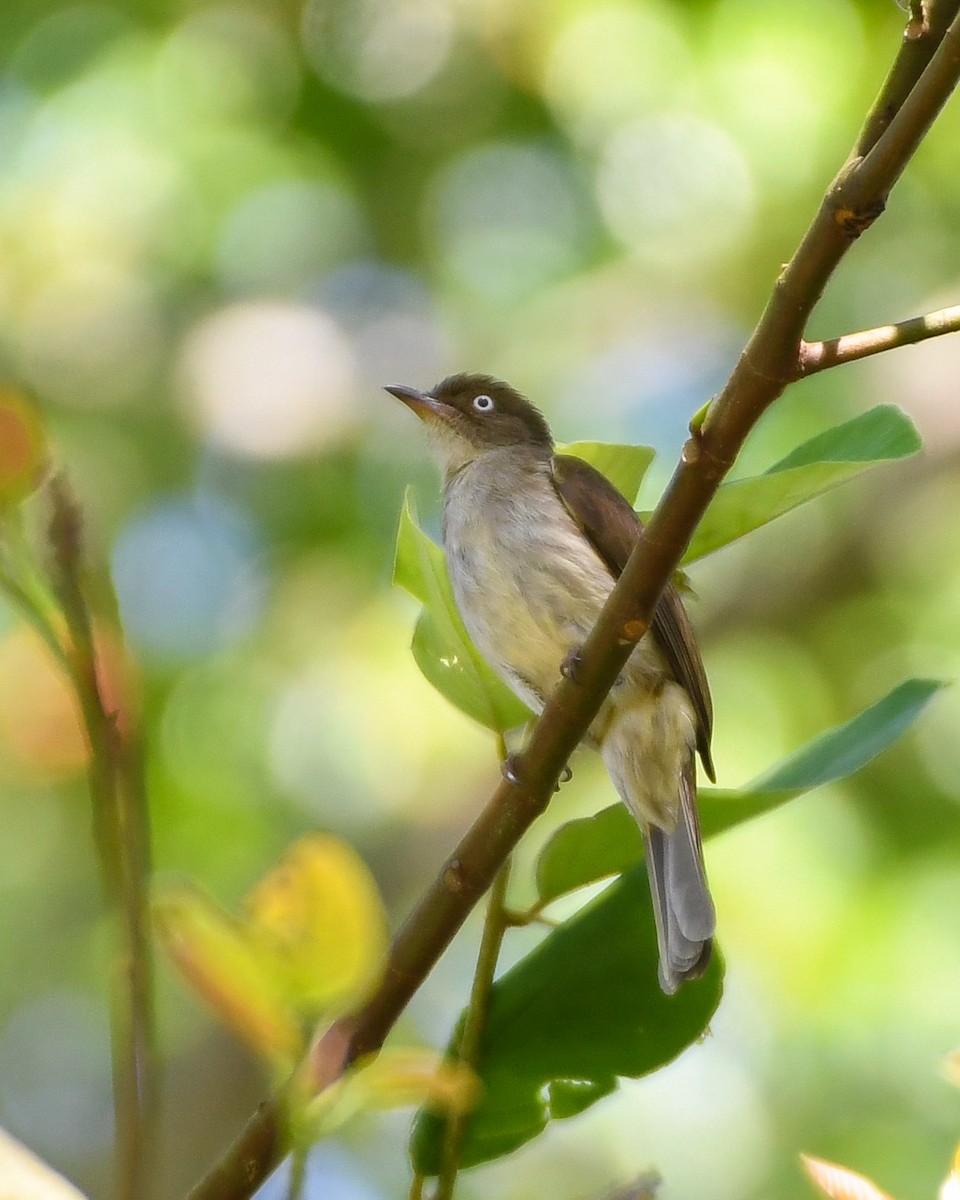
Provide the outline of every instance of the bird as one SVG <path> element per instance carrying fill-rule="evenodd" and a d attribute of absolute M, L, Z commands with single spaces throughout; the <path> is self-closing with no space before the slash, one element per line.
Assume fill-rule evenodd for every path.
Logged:
<path fill-rule="evenodd" d="M 601 473 L 581 458 L 556 452 L 549 425 L 537 407 L 509 384 L 485 374 L 450 375 L 428 392 L 400 384 L 384 388 L 421 418 L 443 477 L 441 534 L 454 597 L 464 625 L 481 654 L 515 694 L 537 714 L 542 711 L 565 666 L 573 663 L 644 528 L 629 502 Z M 600 754 L 617 792 L 641 829 L 656 926 L 661 990 L 672 996 L 683 982 L 701 976 L 710 961 L 716 918 L 704 865 L 696 804 L 696 754 L 710 780 L 715 780 L 710 748 L 713 716 L 709 686 L 694 632 L 676 588 L 670 583 L 658 602 L 649 633 L 637 643 L 583 740 Z"/>

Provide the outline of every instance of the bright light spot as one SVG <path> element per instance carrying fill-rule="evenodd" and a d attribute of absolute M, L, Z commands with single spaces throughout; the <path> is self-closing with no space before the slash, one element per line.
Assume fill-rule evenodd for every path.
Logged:
<path fill-rule="evenodd" d="M 484 145 L 451 162 L 435 182 L 429 220 L 448 268 L 464 287 L 492 299 L 510 298 L 550 281 L 574 267 L 585 236 L 582 207 L 569 166 L 555 154 L 542 146 L 507 142 Z"/>
<path fill-rule="evenodd" d="M 851 90 L 855 89 L 865 50 L 862 23 L 854 5 L 845 0 L 771 0 L 761 5 L 752 0 L 723 0 L 714 10 L 712 37 L 714 52 L 705 56 L 719 101 L 719 117 L 729 124 L 738 139 L 750 152 L 752 166 L 771 184 L 789 185 L 801 182 L 820 170 L 819 150 L 843 113 Z"/>
<path fill-rule="evenodd" d="M 565 434 L 571 439 L 592 437 L 599 424 L 608 439 L 647 444 L 666 454 L 674 454 L 686 436 L 689 417 L 722 384 L 738 346 L 735 331 L 724 327 L 717 312 L 705 306 L 685 305 L 682 312 L 673 311 L 664 303 L 634 324 L 629 335 L 619 338 L 599 353 L 583 359 L 566 376 L 558 401 L 563 410 Z M 592 398 L 588 409 L 581 403 L 584 395 Z"/>
<path fill-rule="evenodd" d="M 205 433 L 219 446 L 233 453 L 258 458 L 278 458 L 311 452 L 341 435 L 352 418 L 350 402 L 354 386 L 355 365 L 347 338 L 328 316 L 306 306 L 267 302 L 236 305 L 219 311 L 200 324 L 187 339 L 182 362 L 185 395 Z"/>
<path fill-rule="evenodd" d="M 687 114 L 671 114 L 628 123 L 615 133 L 604 145 L 596 179 L 599 203 L 612 231 L 643 260 L 663 267 L 698 266 L 733 249 L 749 230 L 754 208 L 753 185 L 739 148 L 718 126 Z"/>
<path fill-rule="evenodd" d="M 120 534 L 113 555 L 113 572 L 124 624 L 131 641 L 147 652 L 162 657 L 205 653 L 231 641 L 248 628 L 258 615 L 262 600 L 262 582 L 253 560 L 256 548 L 252 532 L 242 516 L 221 502 L 160 501 L 136 517 Z"/>
<path fill-rule="evenodd" d="M 332 183 L 301 180 L 286 180 L 267 184 L 245 195 L 226 220 L 216 254 L 219 272 L 226 290 L 237 293 L 294 293 L 303 289 L 324 271 L 358 250 L 365 232 L 358 206 L 345 189 Z"/>
<path fill-rule="evenodd" d="M 424 681 L 410 654 L 407 640 L 395 634 L 411 616 L 403 598 L 392 594 L 376 606 L 367 607 L 339 626 L 336 649 L 310 662 L 278 687 L 269 737 L 270 771 L 282 791 L 316 823 L 333 821 L 359 829 L 388 812 L 405 812 L 421 822 L 441 813 L 444 820 L 450 817 L 450 795 L 466 797 L 470 790 L 463 782 L 478 763 L 488 762 L 489 737 L 450 706 Z M 459 748 L 455 772 L 447 750 L 454 740 Z M 378 737 L 369 737 L 371 714 L 376 714 Z"/>
<path fill-rule="evenodd" d="M 544 69 L 544 87 L 547 100 L 579 137 L 592 142 L 627 119 L 660 110 L 667 104 L 680 102 L 689 91 L 693 64 L 682 31 L 665 5 L 624 4 L 616 2 L 589 7 L 564 25 L 549 52 Z"/>
<path fill-rule="evenodd" d="M 112 1137 L 112 1115 L 109 1036 L 103 1012 L 87 997 L 76 993 L 52 995 L 25 1005 L 13 1014 L 0 1037 L 0 1123 L 29 1142 L 41 1155 L 61 1158 L 65 1155 L 89 1156 L 106 1151 Z"/>
<path fill-rule="evenodd" d="M 32 628 L 26 625 L 16 625 L 0 644 L 0 771 L 35 783 L 68 778 L 85 768 L 88 758 L 88 742 L 82 727 L 78 705 L 63 668 Z M 109 634 L 98 633 L 97 644 L 100 683 L 108 709 L 122 714 L 129 704 L 130 689 L 126 680 L 126 667 L 119 647 Z"/>
<path fill-rule="evenodd" d="M 151 381 L 158 367 L 165 341 L 160 310 L 155 296 L 143 280 L 88 263 L 53 278 L 24 310 L 20 332 L 24 371 L 32 384 L 42 393 L 64 404 L 101 408 L 137 398 Z"/>
<path fill-rule="evenodd" d="M 441 0 L 357 0 L 343 4 L 331 4 L 329 0 L 308 0 L 301 23 L 305 55 L 317 72 L 334 86 L 370 101 L 392 100 L 415 93 L 431 81 L 442 67 L 451 49 L 454 19 L 450 6 Z"/>
<path fill-rule="evenodd" d="M 436 311 L 432 296 L 416 277 L 404 271 L 372 261 L 359 261 L 331 273 L 314 295 L 321 308 L 337 314 L 338 321 L 352 336 L 361 391 L 379 392 L 385 380 L 435 379 L 440 377 L 451 360 L 451 348 Z"/>
<path fill-rule="evenodd" d="M 296 52 L 285 30 L 264 8 L 227 3 L 205 7 L 187 17 L 170 36 L 156 58 L 155 95 L 162 113 L 178 120 L 202 118 L 243 117 L 262 121 L 265 115 L 276 118 L 286 116 L 295 105 L 300 83 Z"/>

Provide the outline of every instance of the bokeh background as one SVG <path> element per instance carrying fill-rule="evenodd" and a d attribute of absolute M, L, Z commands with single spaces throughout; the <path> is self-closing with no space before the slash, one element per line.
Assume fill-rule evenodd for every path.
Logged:
<path fill-rule="evenodd" d="M 426 521 L 436 512 L 436 485 L 416 421 L 378 389 L 387 381 L 427 386 L 454 369 L 503 375 L 543 405 L 559 437 L 648 442 L 661 454 L 644 491 L 652 503 L 677 454 L 689 416 L 721 385 L 777 273 L 848 147 L 898 45 L 905 17 L 891 0 L 235 0 L 4 1 L 0 25 L 0 370 L 39 399 L 56 452 L 81 494 L 92 552 L 113 571 L 149 741 L 149 777 L 158 869 L 189 874 L 233 904 L 298 834 L 320 827 L 350 840 L 369 862 L 398 921 L 498 777 L 492 741 L 431 691 L 407 652 L 416 606 L 390 586 L 392 543 L 404 485 L 412 481 Z M 464 1198 L 585 1198 L 654 1166 L 669 1200 L 805 1197 L 798 1150 L 848 1163 L 897 1196 L 934 1196 L 960 1132 L 960 1097 L 939 1070 L 960 1039 L 960 692 L 944 692 L 908 738 L 860 775 L 709 845 L 727 967 L 727 991 L 711 1037 L 655 1078 L 635 1083 L 506 1160 L 465 1177 Z M 902 405 L 926 436 L 926 455 L 809 506 L 695 568 L 695 614 L 715 695 L 719 783 L 735 786 L 913 673 L 955 678 L 960 660 L 960 337 L 830 372 L 793 389 L 756 430 L 737 472 L 761 470 L 806 437 L 882 400 Z M 0 1123 L 97 1197 L 105 1193 L 111 1136 L 104 930 L 75 716 L 50 664 L 7 609 L 0 617 Z M 842 265 L 812 330 L 825 337 L 955 303 L 960 295 L 960 103 L 952 103 L 897 189 L 885 216 Z M 238 1127 L 265 1090 L 257 1068 L 164 968 L 159 991 L 166 1074 L 161 1197 L 177 1197 Z M 366 1121 L 320 1150 L 310 1167 L 316 1195 L 375 1200 L 405 1193 L 405 1117 Z M 441 1044 L 464 997 L 478 928 L 471 922 L 408 1012 L 403 1038 Z M 556 822 L 612 802 L 604 773 L 585 759 L 520 856 L 525 862 Z"/>

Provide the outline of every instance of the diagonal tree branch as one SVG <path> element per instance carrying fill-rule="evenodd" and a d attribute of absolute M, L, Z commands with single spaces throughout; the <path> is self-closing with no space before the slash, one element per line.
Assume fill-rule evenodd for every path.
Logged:
<path fill-rule="evenodd" d="M 849 248 L 882 212 L 888 193 L 960 77 L 960 0 L 930 0 L 927 32 L 904 44 L 848 160 L 829 190 L 790 263 L 783 269 L 764 312 L 723 392 L 711 403 L 701 423 L 693 427 L 673 477 L 581 653 L 577 683 L 562 678 L 535 726 L 517 769 L 517 782 L 503 781 L 395 938 L 382 987 L 359 1013 L 331 1028 L 300 1069 L 300 1081 L 316 1091 L 330 1084 L 343 1065 L 343 1056 L 325 1053 L 327 1039 L 350 1038 L 346 1063 L 379 1049 L 387 1033 L 526 830 L 544 810 L 568 758 L 582 737 L 637 641 L 647 632 L 656 603 L 714 494 L 754 425 L 790 382 L 801 376 L 802 333 L 825 285 Z M 249 1197 L 283 1153 L 280 1099 L 265 1104 L 214 1170 L 192 1192 L 189 1200 L 238 1200 Z"/>
<path fill-rule="evenodd" d="M 841 336 L 830 340 L 801 343 L 799 368 L 801 376 L 805 377 L 836 366 L 855 361 L 898 347 L 913 344 L 948 333 L 960 331 L 960 305 L 942 309 L 897 323 Z"/>

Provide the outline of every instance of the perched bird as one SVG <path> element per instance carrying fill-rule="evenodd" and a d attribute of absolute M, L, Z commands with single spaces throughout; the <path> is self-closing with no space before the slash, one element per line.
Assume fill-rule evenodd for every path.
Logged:
<path fill-rule="evenodd" d="M 484 375 L 457 374 L 425 393 L 404 385 L 385 388 L 421 417 L 443 474 L 442 535 L 454 595 L 466 629 L 491 666 L 530 708 L 539 713 L 559 680 L 562 662 L 570 660 L 591 630 L 643 527 L 629 503 L 601 473 L 579 458 L 555 453 L 550 429 L 540 412 L 511 386 Z M 703 665 L 689 621 L 676 589 L 668 585 L 656 609 L 651 632 L 637 644 L 584 739 L 601 754 L 614 785 L 642 830 L 658 937 L 660 985 L 667 994 L 703 972 L 709 960 L 716 918 L 705 875 L 696 808 L 695 752 L 713 780 L 710 752 L 712 705 Z"/>

